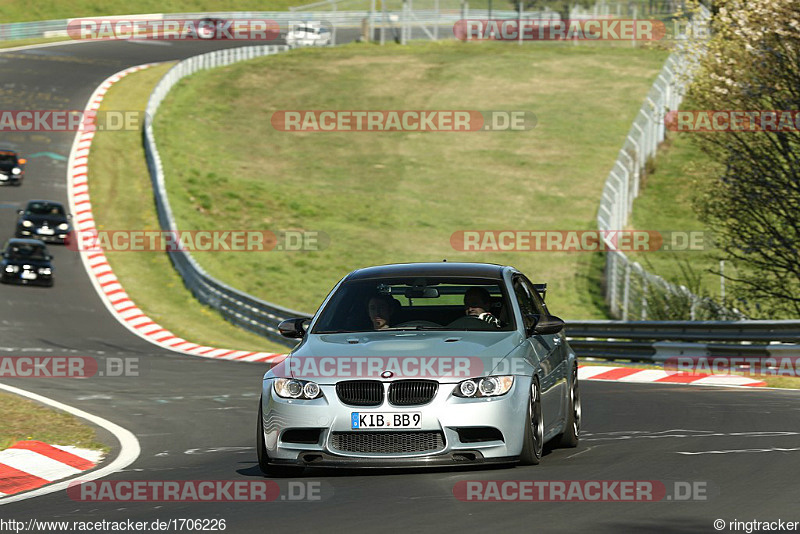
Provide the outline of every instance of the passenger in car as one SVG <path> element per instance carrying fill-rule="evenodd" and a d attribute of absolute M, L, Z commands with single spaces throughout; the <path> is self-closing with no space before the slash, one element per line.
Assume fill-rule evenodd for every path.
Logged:
<path fill-rule="evenodd" d="M 379 294 L 370 298 L 368 302 L 368 313 L 373 326 L 377 330 L 391 327 L 391 321 L 400 306 L 400 302 L 388 295 Z"/>
<path fill-rule="evenodd" d="M 501 323 L 491 312 L 491 298 L 489 293 L 485 288 L 479 287 L 472 287 L 466 291 L 464 297 L 465 313 L 469 316 L 473 316 L 499 328 L 503 327 Z"/>

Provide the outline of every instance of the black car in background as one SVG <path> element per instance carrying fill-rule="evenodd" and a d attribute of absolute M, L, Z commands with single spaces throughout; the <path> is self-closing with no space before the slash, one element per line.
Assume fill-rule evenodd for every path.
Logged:
<path fill-rule="evenodd" d="M 16 283 L 49 286 L 53 286 L 53 268 L 51 262 L 52 257 L 45 244 L 37 240 L 12 238 L 5 243 L 0 264 L 0 280 L 4 283 Z"/>
<path fill-rule="evenodd" d="M 10 184 L 20 186 L 24 177 L 26 160 L 19 157 L 18 153 L 14 151 L 5 149 L 0 149 L 0 185 Z"/>
<path fill-rule="evenodd" d="M 24 210 L 18 210 L 19 217 L 17 221 L 15 236 L 19 238 L 35 238 L 43 241 L 63 244 L 67 241 L 71 228 L 69 221 L 70 217 L 66 212 L 62 204 L 53 201 L 43 200 L 30 200 Z"/>

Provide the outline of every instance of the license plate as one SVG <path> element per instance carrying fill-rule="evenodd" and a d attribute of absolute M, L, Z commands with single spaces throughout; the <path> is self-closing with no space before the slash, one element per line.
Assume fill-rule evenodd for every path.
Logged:
<path fill-rule="evenodd" d="M 351 428 L 356 429 L 389 428 L 400 428 L 417 429 L 421 428 L 421 412 L 351 412 Z"/>
<path fill-rule="evenodd" d="M 34 280 L 37 278 L 37 274 L 33 272 L 28 271 L 25 271 L 21 272 L 21 278 L 23 279 L 30 280 Z"/>
<path fill-rule="evenodd" d="M 37 231 L 38 234 L 43 235 L 54 235 L 55 231 L 53 229 L 49 228 L 39 228 Z"/>

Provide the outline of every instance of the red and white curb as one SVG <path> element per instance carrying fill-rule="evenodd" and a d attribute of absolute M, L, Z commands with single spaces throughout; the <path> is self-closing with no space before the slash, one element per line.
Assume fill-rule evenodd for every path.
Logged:
<path fill-rule="evenodd" d="M 717 375 L 698 373 L 670 372 L 658 369 L 640 369 L 624 367 L 602 366 L 579 366 L 578 375 L 580 380 L 612 381 L 634 383 L 667 383 L 712 386 L 741 386 L 760 387 L 767 386 L 765 382 L 738 375 Z"/>
<path fill-rule="evenodd" d="M 45 485 L 51 482 L 72 476 L 95 467 L 103 457 L 102 452 L 69 446 L 50 445 L 40 441 L 21 441 L 0 452 L 0 498 L 17 493 L 31 490 Z"/>
<path fill-rule="evenodd" d="M 80 251 L 81 258 L 95 288 L 109 311 L 126 327 L 132 332 L 148 341 L 167 349 L 184 354 L 212 358 L 252 362 L 267 362 L 276 363 L 284 358 L 286 354 L 240 351 L 204 346 L 196 344 L 176 336 L 155 322 L 136 306 L 125 291 L 114 274 L 103 251 Z M 84 122 L 89 114 L 84 112 L 84 118 L 74 141 L 68 163 L 68 194 L 75 230 L 82 232 L 90 232 L 96 229 L 87 181 L 88 159 L 95 132 L 84 130 Z M 96 111 L 100 106 L 109 88 L 129 74 L 143 70 L 156 64 L 152 63 L 129 68 L 112 75 L 97 88 L 90 98 L 85 111 Z"/>

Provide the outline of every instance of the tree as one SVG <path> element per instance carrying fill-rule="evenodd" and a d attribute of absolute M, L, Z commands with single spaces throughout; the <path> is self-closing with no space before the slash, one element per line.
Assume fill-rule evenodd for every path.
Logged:
<path fill-rule="evenodd" d="M 733 261 L 737 272 L 725 276 L 733 282 L 731 289 L 741 302 L 736 304 L 753 317 L 771 318 L 797 316 L 800 312 L 800 134 L 800 119 L 790 131 L 738 131 L 695 134 L 697 140 L 712 157 L 723 164 L 722 174 L 709 181 L 703 194 L 697 198 L 696 207 L 702 219 L 715 233 L 715 240 L 723 258 Z M 792 0 L 728 0 L 721 3 L 712 25 L 713 34 L 689 92 L 685 109 L 762 111 L 800 110 L 800 3 Z"/>

